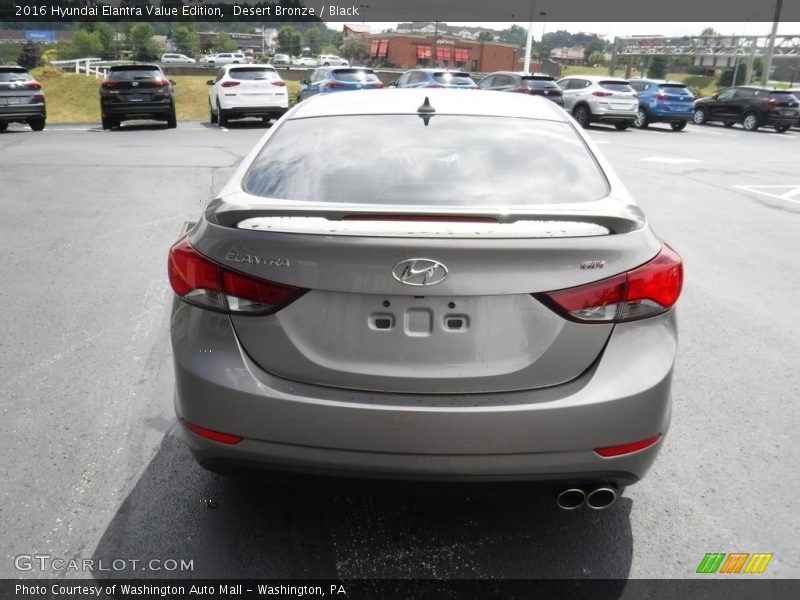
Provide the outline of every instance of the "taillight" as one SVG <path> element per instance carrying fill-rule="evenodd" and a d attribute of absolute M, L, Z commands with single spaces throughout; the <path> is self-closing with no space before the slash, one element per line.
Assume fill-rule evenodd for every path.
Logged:
<path fill-rule="evenodd" d="M 325 84 L 325 88 L 332 89 L 344 87 L 344 84 L 334 81 L 330 81 Z"/>
<path fill-rule="evenodd" d="M 446 87 L 442 85 L 437 83 L 431 83 L 426 86 L 426 87 L 431 88 L 441 88 Z"/>
<path fill-rule="evenodd" d="M 231 434 L 208 429 L 195 424 L 184 419 L 181 419 L 182 422 L 189 430 L 198 435 L 217 442 L 233 445 L 242 441 L 243 437 Z"/>
<path fill-rule="evenodd" d="M 611 457 L 623 455 L 642 450 L 656 443 L 661 438 L 661 434 L 657 434 L 647 439 L 625 444 L 600 448 L 595 449 L 595 452 L 601 456 L 606 457 Z"/>
<path fill-rule="evenodd" d="M 611 96 L 614 94 L 612 92 L 602 91 L 594 91 L 592 95 L 600 97 L 606 97 Z"/>
<path fill-rule="evenodd" d="M 653 95 L 655 99 L 664 100 L 670 97 L 665 93 L 663 92 L 659 92 Z"/>
<path fill-rule="evenodd" d="M 240 85 L 240 81 L 226 81 L 221 84 L 221 87 L 223 87 L 227 88 L 236 86 Z"/>
<path fill-rule="evenodd" d="M 589 323 L 602 323 L 630 321 L 657 315 L 665 312 L 675 304 L 680 294 L 683 281 L 683 268 L 681 258 L 665 244 L 656 257 L 631 271 L 585 285 L 537 295 L 538 298 L 569 319 Z"/>
<path fill-rule="evenodd" d="M 384 86 L 384 84 L 383 83 L 378 81 L 379 82 L 372 82 L 371 85 L 372 88 L 383 88 Z"/>
<path fill-rule="evenodd" d="M 32 90 L 41 90 L 42 88 L 41 84 L 37 82 L 33 82 L 26 84 L 26 88 Z"/>
<path fill-rule="evenodd" d="M 228 269 L 197 252 L 190 243 L 186 235 L 170 248 L 168 266 L 168 275 L 171 286 L 177 295 L 187 303 L 216 311 L 243 314 L 270 314 L 284 307 L 296 299 L 308 290 L 257 278 Z"/>
<path fill-rule="evenodd" d="M 282 80 L 275 80 L 271 82 L 273 86 L 285 87 L 286 85 L 284 81 Z"/>
<path fill-rule="evenodd" d="M 35 94 L 33 97 L 33 102 L 37 103 L 40 102 L 44 102 L 45 98 L 43 94 Z"/>
<path fill-rule="evenodd" d="M 104 81 L 101 83 L 101 87 L 105 89 L 109 89 L 114 88 L 118 85 L 116 81 Z"/>
<path fill-rule="evenodd" d="M 774 98 L 771 98 L 766 102 L 770 105 L 774 106 L 782 104 L 782 101 L 778 99 Z"/>
<path fill-rule="evenodd" d="M 169 81 L 165 79 L 156 79 L 151 82 L 153 84 L 152 85 L 160 87 L 169 85 Z"/>
<path fill-rule="evenodd" d="M 517 93 L 528 93 L 532 90 L 526 86 L 520 86 L 516 87 L 509 91 L 511 91 Z"/>

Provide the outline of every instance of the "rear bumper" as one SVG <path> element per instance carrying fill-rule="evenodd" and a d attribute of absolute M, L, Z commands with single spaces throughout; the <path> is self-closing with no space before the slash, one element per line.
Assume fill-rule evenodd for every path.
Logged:
<path fill-rule="evenodd" d="M 674 314 L 617 326 L 601 358 L 584 375 L 567 384 L 546 389 L 499 394 L 449 395 L 379 394 L 308 385 L 274 377 L 257 366 L 239 346 L 228 317 L 177 302 L 171 324 L 176 381 L 175 409 L 178 417 L 208 429 L 243 436 L 235 446 L 212 441 L 182 428 L 189 446 L 199 463 L 211 467 L 221 463 L 257 464 L 279 469 L 402 479 L 576 481 L 611 480 L 624 485 L 642 478 L 654 460 L 664 439 L 643 450 L 613 458 L 599 457 L 594 448 L 634 442 L 667 432 L 670 418 L 670 382 L 676 347 Z"/>
<path fill-rule="evenodd" d="M 655 106 L 650 106 L 644 105 L 651 121 L 662 121 L 666 122 L 681 121 L 689 121 L 693 120 L 694 111 L 692 107 L 689 107 L 686 111 L 670 110 Z"/>
<path fill-rule="evenodd" d="M 253 117 L 265 117 L 280 118 L 289 108 L 277 105 L 269 106 L 239 106 L 228 108 L 221 106 L 225 116 L 230 119 Z"/>
<path fill-rule="evenodd" d="M 790 126 L 798 122 L 798 115 L 786 116 L 772 115 L 764 115 L 763 126 Z"/>
<path fill-rule="evenodd" d="M 0 106 L 0 122 L 25 122 L 29 119 L 34 118 L 46 118 L 46 107 L 44 103 L 38 104 L 14 105 Z"/>
<path fill-rule="evenodd" d="M 172 101 L 166 100 L 167 101 L 149 102 L 139 102 L 135 103 L 125 102 L 101 103 L 101 114 L 107 117 L 122 119 L 144 119 L 148 118 L 159 119 L 166 119 L 172 115 L 174 108 Z"/>
<path fill-rule="evenodd" d="M 616 122 L 621 121 L 633 121 L 637 116 L 637 111 L 635 110 L 630 111 L 626 110 L 611 110 L 600 107 L 591 107 L 592 115 L 592 121 L 612 121 Z"/>

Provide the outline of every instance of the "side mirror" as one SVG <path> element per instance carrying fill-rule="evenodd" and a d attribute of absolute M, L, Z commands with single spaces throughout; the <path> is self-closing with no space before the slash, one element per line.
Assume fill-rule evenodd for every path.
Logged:
<path fill-rule="evenodd" d="M 310 83 L 309 80 L 305 79 L 303 80 L 301 80 L 300 83 L 302 85 L 308 85 Z"/>
<path fill-rule="evenodd" d="M 398 81 L 399 80 L 394 80 L 389 83 L 389 87 L 397 87 Z"/>
<path fill-rule="evenodd" d="M 178 84 L 177 83 L 175 80 L 169 80 L 170 84 L 174 86 Z"/>
<path fill-rule="evenodd" d="M 206 83 L 208 85 L 212 85 L 214 84 L 214 80 L 207 80 Z"/>

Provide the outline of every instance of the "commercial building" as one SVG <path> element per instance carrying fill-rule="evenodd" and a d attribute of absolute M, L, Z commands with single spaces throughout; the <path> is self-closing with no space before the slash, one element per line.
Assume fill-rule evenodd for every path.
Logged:
<path fill-rule="evenodd" d="M 517 70 L 519 66 L 520 51 L 516 45 L 493 42 L 483 42 L 447 35 L 439 35 L 434 44 L 434 34 L 416 34 L 385 33 L 365 36 L 361 38 L 369 44 L 368 62 L 374 65 L 378 64 L 401 68 L 428 67 L 434 66 L 463 69 L 473 72 L 488 72 L 502 70 Z M 436 49 L 436 61 L 433 60 L 434 45 Z"/>

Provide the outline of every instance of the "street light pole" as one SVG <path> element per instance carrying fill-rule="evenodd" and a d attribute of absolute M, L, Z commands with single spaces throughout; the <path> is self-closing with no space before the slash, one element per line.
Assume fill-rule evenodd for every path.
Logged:
<path fill-rule="evenodd" d="M 767 86 L 774 51 L 775 41 L 783 0 L 777 0 L 770 38 L 766 55 L 763 67 L 761 86 Z"/>

